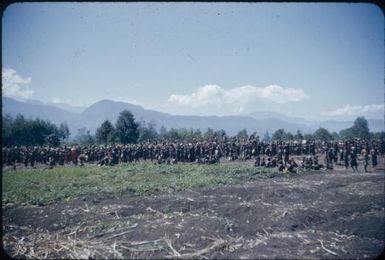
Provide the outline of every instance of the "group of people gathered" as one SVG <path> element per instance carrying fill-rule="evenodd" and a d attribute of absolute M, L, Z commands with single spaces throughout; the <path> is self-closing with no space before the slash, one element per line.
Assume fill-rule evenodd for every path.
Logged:
<path fill-rule="evenodd" d="M 357 172 L 358 159 L 363 158 L 365 172 L 371 159 L 373 168 L 377 166 L 377 157 L 385 155 L 385 140 L 366 140 L 354 139 L 342 141 L 280 141 L 261 141 L 257 138 L 251 138 L 247 140 L 240 140 L 235 138 L 220 142 L 216 140 L 204 141 L 193 140 L 189 141 L 173 141 L 167 140 L 146 142 L 138 144 L 92 145 L 87 146 L 75 145 L 66 145 L 59 147 L 2 147 L 2 165 L 16 168 L 17 164 L 34 167 L 39 164 L 47 164 L 51 168 L 57 165 L 66 165 L 70 164 L 83 166 L 85 163 L 111 166 L 119 164 L 143 161 L 150 161 L 157 164 L 196 163 L 204 163 L 209 164 L 239 160 L 243 161 L 254 160 L 255 167 L 276 167 L 280 170 L 293 172 L 299 167 L 306 169 L 319 169 L 323 167 L 327 169 L 332 169 L 334 165 L 344 165 L 347 169 L 349 165 Z M 319 156 L 325 156 L 325 165 L 318 163 Z"/>

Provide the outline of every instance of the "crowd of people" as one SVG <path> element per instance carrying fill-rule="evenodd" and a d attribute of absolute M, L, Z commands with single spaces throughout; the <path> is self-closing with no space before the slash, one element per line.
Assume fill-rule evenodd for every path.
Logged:
<path fill-rule="evenodd" d="M 123 163 L 146 161 L 158 164 L 195 163 L 204 163 L 208 164 L 239 160 L 243 161 L 254 160 L 255 167 L 276 167 L 280 170 L 294 172 L 299 167 L 306 169 L 319 169 L 323 167 L 327 169 L 332 169 L 334 165 L 342 165 L 348 168 L 349 166 L 358 172 L 358 161 L 361 157 L 366 172 L 371 159 L 373 169 L 377 166 L 377 157 L 385 155 L 385 140 L 370 140 L 354 139 L 342 141 L 283 141 L 279 142 L 273 141 L 268 142 L 260 141 L 256 138 L 251 138 L 247 140 L 240 140 L 235 138 L 220 142 L 216 141 L 171 141 L 167 140 L 146 142 L 138 144 L 95 145 L 86 146 L 74 145 L 66 145 L 59 147 L 2 147 L 2 165 L 16 167 L 19 163 L 27 167 L 34 167 L 39 164 L 47 165 L 51 168 L 57 165 L 65 165 L 69 164 L 82 166 L 86 163 L 111 166 Z M 319 163 L 319 156 L 325 157 L 324 164 Z"/>

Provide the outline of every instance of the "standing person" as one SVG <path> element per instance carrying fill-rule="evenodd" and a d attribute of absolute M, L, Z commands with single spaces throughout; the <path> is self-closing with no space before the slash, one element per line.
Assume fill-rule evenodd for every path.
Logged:
<path fill-rule="evenodd" d="M 345 147 L 343 153 L 344 154 L 343 161 L 344 161 L 345 169 L 347 170 L 349 166 L 349 154 L 347 149 Z"/>
<path fill-rule="evenodd" d="M 367 149 L 363 149 L 362 152 L 363 157 L 364 161 L 364 168 L 365 172 L 368 172 L 367 169 L 368 164 L 369 166 L 369 153 L 365 150 Z"/>
<path fill-rule="evenodd" d="M 290 150 L 289 152 L 289 147 L 287 144 L 283 151 L 284 161 L 285 164 L 289 162 L 289 156 Z"/>
<path fill-rule="evenodd" d="M 374 147 L 371 151 L 372 161 L 372 166 L 374 169 L 377 165 L 377 151 Z"/>
<path fill-rule="evenodd" d="M 344 152 L 342 148 L 339 148 L 338 152 L 339 150 L 339 165 L 343 165 L 342 164 L 344 160 Z"/>
<path fill-rule="evenodd" d="M 257 167 L 261 166 L 261 160 L 259 154 L 256 158 L 254 165 Z"/>
<path fill-rule="evenodd" d="M 77 151 L 76 147 L 72 147 L 70 151 L 71 151 L 71 159 L 74 164 L 77 165 L 78 161 Z"/>
<path fill-rule="evenodd" d="M 358 174 L 358 165 L 357 158 L 356 149 L 353 147 L 351 151 L 350 158 L 350 164 L 354 172 L 355 170 Z"/>
<path fill-rule="evenodd" d="M 333 169 L 333 165 L 334 153 L 334 149 L 331 147 L 330 146 L 327 150 L 327 155 L 325 155 L 329 158 L 327 159 L 328 163 L 327 168 L 329 169 Z"/>

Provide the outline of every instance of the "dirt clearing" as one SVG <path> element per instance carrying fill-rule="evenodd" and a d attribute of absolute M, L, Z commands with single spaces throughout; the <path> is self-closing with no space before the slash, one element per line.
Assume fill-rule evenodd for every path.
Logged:
<path fill-rule="evenodd" d="M 15 257 L 62 258 L 239 258 L 372 258 L 380 254 L 384 248 L 385 227 L 384 206 L 384 174 L 382 168 L 370 173 L 353 173 L 340 169 L 332 171 L 323 171 L 270 178 L 263 178 L 236 185 L 221 185 L 209 188 L 197 188 L 171 193 L 164 193 L 148 196 L 137 196 L 126 194 L 121 196 L 100 194 L 80 197 L 71 202 L 60 202 L 46 206 L 22 207 L 9 206 L 3 209 L 3 246 L 8 254 Z"/>

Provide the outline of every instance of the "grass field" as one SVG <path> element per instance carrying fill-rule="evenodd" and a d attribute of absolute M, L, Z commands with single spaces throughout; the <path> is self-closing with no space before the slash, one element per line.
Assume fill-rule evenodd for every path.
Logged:
<path fill-rule="evenodd" d="M 84 195 L 99 194 L 110 194 L 119 196 L 128 193 L 141 196 L 159 193 L 179 191 L 191 188 L 210 187 L 222 184 L 238 184 L 253 179 L 270 177 L 279 174 L 276 169 L 258 169 L 250 165 L 233 165 L 229 164 L 207 165 L 188 164 L 170 165 L 155 165 L 148 163 L 134 163 L 108 167 L 99 167 L 91 164 L 84 167 L 58 167 L 51 169 L 44 168 L 10 170 L 3 172 L 2 190 L 3 194 L 3 205 L 41 205 L 46 205 L 62 201 L 70 201 Z"/>

